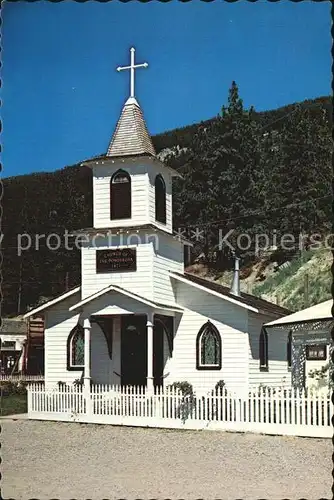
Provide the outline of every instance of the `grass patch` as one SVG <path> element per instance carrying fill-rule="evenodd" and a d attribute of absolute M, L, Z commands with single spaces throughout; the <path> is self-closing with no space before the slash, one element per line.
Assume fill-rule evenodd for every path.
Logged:
<path fill-rule="evenodd" d="M 2 395 L 0 399 L 0 416 L 4 416 L 22 413 L 27 413 L 27 394 L 11 394 L 4 396 Z"/>
<path fill-rule="evenodd" d="M 254 295 L 275 301 L 277 295 L 280 300 L 280 305 L 287 307 L 293 311 L 297 311 L 309 306 L 314 305 L 331 298 L 331 287 L 332 277 L 330 271 L 332 260 L 332 253 L 327 249 L 317 249 L 303 252 L 302 259 L 300 257 L 293 259 L 287 267 L 281 269 L 261 283 L 256 284 L 253 289 Z M 305 305 L 304 298 L 305 276 L 308 276 L 308 303 Z"/>

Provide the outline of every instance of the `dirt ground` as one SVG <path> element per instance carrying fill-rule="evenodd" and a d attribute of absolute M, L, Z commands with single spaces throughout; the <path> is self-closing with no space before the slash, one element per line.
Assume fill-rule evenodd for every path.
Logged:
<path fill-rule="evenodd" d="M 2 420 L 1 445 L 2 498 L 20 500 L 33 498 L 41 500 L 58 499 L 64 500 L 75 499 L 146 499 L 250 499 L 267 498 L 272 500 L 285 498 L 294 499 L 305 498 L 309 499 L 332 498 L 332 445 L 331 440 L 230 433 L 210 431 L 183 431 L 118 427 L 89 424 Z"/>

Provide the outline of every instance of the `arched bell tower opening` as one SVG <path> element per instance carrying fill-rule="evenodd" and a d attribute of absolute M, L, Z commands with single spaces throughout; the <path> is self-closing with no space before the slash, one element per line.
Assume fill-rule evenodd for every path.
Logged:
<path fill-rule="evenodd" d="M 110 220 L 127 219 L 131 219 L 131 177 L 126 171 L 122 170 L 118 170 L 111 178 L 110 183 Z"/>
<path fill-rule="evenodd" d="M 155 217 L 156 221 L 166 224 L 166 187 L 165 182 L 161 174 L 158 174 L 155 179 Z"/>

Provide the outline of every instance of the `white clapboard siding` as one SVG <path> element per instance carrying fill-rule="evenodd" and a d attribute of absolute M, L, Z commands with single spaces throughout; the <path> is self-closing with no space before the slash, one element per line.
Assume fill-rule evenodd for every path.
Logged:
<path fill-rule="evenodd" d="M 120 286 L 147 298 L 153 298 L 153 278 L 152 274 L 153 260 L 153 246 L 151 242 L 145 243 L 145 241 L 150 241 L 145 233 L 140 233 L 137 239 L 137 235 L 131 238 L 131 234 L 127 240 L 126 234 L 121 242 L 119 237 L 112 239 L 112 247 L 108 246 L 108 239 L 102 237 L 95 242 L 95 247 L 86 245 L 82 247 L 81 252 L 82 288 L 82 298 L 85 298 L 112 284 Z M 136 248 L 137 271 L 105 273 L 96 273 L 96 250 L 112 248 L 120 248 L 123 246 L 128 246 L 127 243 L 130 243 L 130 247 Z M 138 244 L 138 238 L 144 243 Z"/>
<path fill-rule="evenodd" d="M 5 342 L 9 341 L 11 342 L 15 342 L 15 350 L 18 351 L 22 350 L 23 346 L 24 343 L 27 337 L 27 333 L 21 334 L 6 334 L 8 333 L 0 335 L 1 342 Z"/>
<path fill-rule="evenodd" d="M 168 236 L 159 234 L 158 245 L 154 244 L 153 267 L 153 298 L 158 302 L 175 303 L 175 300 L 173 284 L 169 274 L 171 272 L 176 272 L 183 273 L 184 267 L 183 244 L 179 241 Z"/>
<path fill-rule="evenodd" d="M 172 233 L 172 178 L 168 170 L 161 167 L 156 164 L 149 166 L 148 170 L 149 176 L 149 187 L 148 185 L 149 192 L 149 196 L 148 200 L 149 204 L 149 222 L 166 231 Z M 155 177 L 160 174 L 163 178 L 165 183 L 166 189 L 166 224 L 156 221 L 155 216 Z"/>
<path fill-rule="evenodd" d="M 77 371 L 67 371 L 67 340 L 71 331 L 78 322 L 79 316 L 77 313 L 68 311 L 69 308 L 80 300 L 80 294 L 79 292 L 51 307 L 46 311 L 45 318 L 45 380 L 46 384 L 56 384 L 60 381 L 72 384 L 74 380 L 81 377 L 81 372 Z"/>
<path fill-rule="evenodd" d="M 257 385 L 261 384 L 272 386 L 291 386 L 291 373 L 288 368 L 287 359 L 287 339 L 288 331 L 276 329 L 268 329 L 268 371 L 261 371 L 259 364 L 259 338 L 262 326 L 275 318 L 269 316 L 261 315 L 249 312 L 248 324 L 249 336 L 249 368 L 250 366 L 249 381 L 250 385 Z"/>
<path fill-rule="evenodd" d="M 147 168 L 144 164 L 139 164 L 128 161 L 126 162 L 115 162 L 114 164 L 98 165 L 93 167 L 93 224 L 95 228 L 127 227 L 137 225 L 148 224 L 148 219 L 147 201 L 148 199 L 148 187 L 149 183 L 148 179 Z M 127 171 L 131 177 L 132 209 L 132 219 L 110 220 L 110 181 L 113 174 L 120 169 Z"/>
<path fill-rule="evenodd" d="M 223 379 L 230 390 L 238 390 L 248 385 L 248 357 L 247 314 L 246 310 L 186 284 L 178 282 L 176 286 L 177 303 L 185 309 L 181 318 L 177 318 L 175 322 L 176 334 L 175 332 L 173 357 L 167 363 L 165 371 L 171 373 L 165 380 L 166 384 L 178 381 L 186 381 L 192 384 L 196 391 L 203 392 L 213 389 L 216 383 Z M 222 370 L 196 370 L 196 338 L 199 330 L 208 319 L 216 326 L 221 335 L 222 343 Z"/>
<path fill-rule="evenodd" d="M 46 318 L 45 341 L 45 381 L 47 385 L 51 386 L 56 384 L 60 381 L 70 384 L 82 376 L 83 370 L 73 371 L 67 371 L 67 340 L 69 335 L 79 320 L 79 315 L 68 311 L 71 306 L 79 300 L 79 293 L 74 296 L 52 307 L 47 311 Z M 112 360 L 109 356 L 107 343 L 104 335 L 99 326 L 93 322 L 91 332 L 91 376 L 94 383 L 119 383 L 120 365 L 120 317 L 114 318 L 113 339 Z M 125 298 L 123 305 L 135 310 L 135 304 L 127 304 L 131 299 Z M 102 306 L 101 302 L 106 301 L 106 297 L 101 297 L 96 305 L 97 309 Z M 87 310 L 88 314 L 94 310 L 93 305 L 88 305 Z M 141 310 L 139 304 L 139 312 L 143 312 L 144 306 Z"/>

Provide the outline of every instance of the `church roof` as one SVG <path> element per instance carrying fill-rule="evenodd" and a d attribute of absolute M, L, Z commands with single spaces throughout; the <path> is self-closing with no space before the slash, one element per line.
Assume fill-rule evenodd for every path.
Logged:
<path fill-rule="evenodd" d="M 185 280 L 191 284 L 197 285 L 212 291 L 220 295 L 231 299 L 235 301 L 255 309 L 259 312 L 262 312 L 275 315 L 281 317 L 291 313 L 291 311 L 286 308 L 282 307 L 250 294 L 241 292 L 239 296 L 232 294 L 229 287 L 220 284 L 216 282 L 201 278 L 192 274 L 188 273 L 181 274 L 181 273 L 174 272 L 170 274 L 183 280 Z"/>
<path fill-rule="evenodd" d="M 124 295 L 157 309 L 164 309 L 172 311 L 180 312 L 184 309 L 176 304 L 163 304 L 152 300 L 142 296 L 120 286 L 115 284 L 112 284 L 100 290 L 81 300 L 69 308 L 69 311 L 73 311 L 94 300 L 110 292 L 115 292 Z"/>
<path fill-rule="evenodd" d="M 120 116 L 106 155 L 108 157 L 132 156 L 139 155 L 150 155 L 155 156 L 156 154 L 151 138 L 147 129 L 145 121 L 140 107 L 137 101 L 134 97 L 130 97 L 126 102 Z"/>
<path fill-rule="evenodd" d="M 78 236 L 87 234 L 90 235 L 98 234 L 104 236 L 110 234 L 116 234 L 120 232 L 137 231 L 141 231 L 148 230 L 156 232 L 160 232 L 164 234 L 171 235 L 171 233 L 163 229 L 152 224 L 141 224 L 143 225 L 124 226 L 101 228 L 95 228 L 91 227 L 78 229 L 71 232 L 69 236 Z M 192 242 L 174 230 L 172 234 L 175 239 L 176 239 L 190 246 L 193 246 L 193 242 Z"/>
<path fill-rule="evenodd" d="M 25 319 L 34 315 L 39 312 L 44 310 L 62 301 L 75 294 L 80 292 L 81 288 L 82 287 L 78 286 L 74 288 L 51 300 L 46 302 L 39 306 L 27 312 L 23 317 L 23 319 Z"/>

